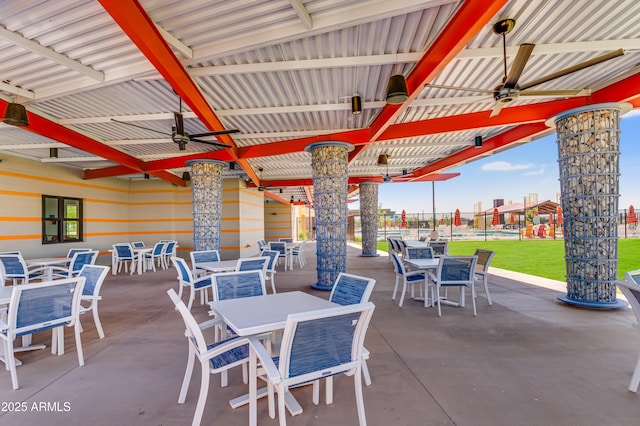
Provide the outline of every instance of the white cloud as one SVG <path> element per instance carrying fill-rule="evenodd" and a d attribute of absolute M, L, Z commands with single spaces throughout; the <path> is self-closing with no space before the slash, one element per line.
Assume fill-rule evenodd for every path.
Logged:
<path fill-rule="evenodd" d="M 523 176 L 530 176 L 541 175 L 545 173 L 545 169 L 543 168 L 539 168 L 541 169 L 531 171 L 529 172 L 523 173 Z"/>
<path fill-rule="evenodd" d="M 531 169 L 534 166 L 531 164 L 516 164 L 508 162 L 502 161 L 495 161 L 483 165 L 480 170 L 487 171 L 510 171 Z"/>

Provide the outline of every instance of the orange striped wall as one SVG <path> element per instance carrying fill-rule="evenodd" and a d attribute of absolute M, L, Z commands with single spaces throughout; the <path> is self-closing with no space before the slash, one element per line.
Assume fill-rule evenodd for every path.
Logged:
<path fill-rule="evenodd" d="M 268 241 L 276 241 L 280 238 L 293 238 L 292 231 L 293 226 L 292 219 L 292 208 L 290 204 L 284 204 L 271 200 L 264 204 L 265 239 Z"/>

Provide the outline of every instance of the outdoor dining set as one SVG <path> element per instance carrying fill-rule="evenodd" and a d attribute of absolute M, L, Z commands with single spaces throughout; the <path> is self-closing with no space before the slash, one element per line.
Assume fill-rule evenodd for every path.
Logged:
<path fill-rule="evenodd" d="M 79 366 L 84 365 L 84 358 L 82 349 L 80 315 L 91 311 L 99 338 L 105 337 L 98 313 L 98 303 L 101 299 L 100 289 L 110 267 L 94 264 L 99 252 L 84 247 L 81 249 L 70 249 L 66 257 L 39 258 L 25 260 L 19 251 L 0 253 L 0 359 L 11 374 L 12 386 L 14 390 L 19 388 L 16 367 L 22 363 L 14 357 L 13 353 L 44 348 L 43 344 L 31 345 L 32 333 L 52 330 L 51 353 L 59 355 L 64 354 L 64 327 L 73 327 Z M 21 337 L 21 346 L 16 346 L 16 340 Z"/>
<path fill-rule="evenodd" d="M 333 401 L 333 376 L 342 374 L 353 375 L 359 424 L 366 425 L 362 393 L 362 379 L 367 384 L 371 383 L 366 363 L 370 353 L 363 347 L 365 334 L 375 306 L 368 301 L 375 284 L 374 279 L 340 272 L 328 300 L 299 291 L 277 292 L 274 279 L 278 262 L 282 259 L 284 271 L 293 267 L 294 249 L 300 266 L 304 266 L 304 244 L 282 241 L 269 243 L 259 241 L 260 256 L 221 261 L 218 250 L 191 251 L 191 266 L 182 258 L 174 256 L 170 258 L 178 273 L 178 291 L 171 289 L 167 292 L 185 324 L 189 352 L 185 374 L 178 399 L 179 403 L 185 403 L 195 362 L 201 362 L 201 385 L 192 425 L 199 425 L 202 419 L 209 387 L 210 375 L 220 373 L 222 387 L 228 386 L 227 371 L 240 365 L 243 370 L 243 382 L 249 384 L 248 393 L 229 401 L 232 409 L 249 403 L 249 425 L 257 424 L 257 402 L 259 398 L 268 397 L 269 417 L 276 418 L 276 407 L 281 426 L 286 424 L 286 410 L 295 415 L 302 413 L 303 409 L 290 392 L 290 388 L 307 384 L 313 386 L 313 402 L 318 405 L 320 380 L 325 382 L 327 404 Z M 208 303 L 210 319 L 198 324 L 191 312 L 197 293 L 202 304 Z M 190 289 L 186 304 L 182 299 L 184 287 Z M 265 381 L 266 387 L 258 390 L 257 379 Z M 267 292 L 266 281 L 271 283 L 271 292 Z"/>
<path fill-rule="evenodd" d="M 135 271 L 140 274 L 147 270 L 151 270 L 156 271 L 156 266 L 166 270 L 170 266 L 169 261 L 170 257 L 174 256 L 178 247 L 178 242 L 174 240 L 161 240 L 149 247 L 142 241 L 115 243 L 110 251 L 112 256 L 112 274 L 115 275 L 123 269 L 131 274 Z"/>
<path fill-rule="evenodd" d="M 399 284 L 403 283 L 400 292 L 399 307 L 403 306 L 406 293 L 410 290 L 412 299 L 424 301 L 424 307 L 438 306 L 438 316 L 442 315 L 442 304 L 465 307 L 465 292 L 467 288 L 471 289 L 471 298 L 474 316 L 477 316 L 475 282 L 480 281 L 483 285 L 488 304 L 492 304 L 487 279 L 489 265 L 494 255 L 493 251 L 477 249 L 473 255 L 467 256 L 449 256 L 447 240 L 431 240 L 427 241 L 407 240 L 388 238 L 389 250 L 389 260 L 393 265 L 396 276 L 392 299 L 395 300 L 398 292 Z M 449 288 L 457 288 L 459 292 L 459 298 L 457 302 L 449 299 Z M 419 288 L 416 295 L 416 284 Z"/>

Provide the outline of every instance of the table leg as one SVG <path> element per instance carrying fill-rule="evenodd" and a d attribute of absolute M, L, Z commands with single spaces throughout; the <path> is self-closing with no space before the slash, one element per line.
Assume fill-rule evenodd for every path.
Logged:
<path fill-rule="evenodd" d="M 250 349 L 249 368 L 249 426 L 257 426 L 257 356 L 254 349 L 249 345 Z"/>
<path fill-rule="evenodd" d="M 112 275 L 116 275 L 117 274 L 116 267 L 117 263 L 116 258 L 116 254 L 114 251 L 112 254 L 111 265 L 111 269 Z"/>

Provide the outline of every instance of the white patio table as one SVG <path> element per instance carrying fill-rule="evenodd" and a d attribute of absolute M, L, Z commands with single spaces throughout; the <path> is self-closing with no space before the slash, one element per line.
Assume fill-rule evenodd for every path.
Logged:
<path fill-rule="evenodd" d="M 332 302 L 300 291 L 294 291 L 267 295 L 209 302 L 212 311 L 210 313 L 221 317 L 234 331 L 238 335 L 244 337 L 284 329 L 288 315 L 291 314 L 340 306 Z M 250 402 L 250 425 L 255 425 L 257 421 L 257 399 L 267 395 L 266 388 L 257 390 L 257 382 L 255 360 L 255 354 L 252 350 L 253 362 L 250 362 L 250 393 L 231 400 L 230 404 L 232 409 Z M 292 415 L 300 414 L 302 410 L 299 404 L 291 394 L 287 393 L 285 397 L 287 407 Z"/>
<path fill-rule="evenodd" d="M 403 259 L 404 263 L 414 268 L 414 269 L 424 271 L 425 273 L 429 270 L 434 270 L 438 268 L 439 264 L 439 258 L 434 258 L 430 259 Z M 424 307 L 431 307 L 432 301 L 427 297 L 428 293 L 425 287 L 425 298 L 417 297 L 413 299 L 418 300 L 424 300 Z"/>
<path fill-rule="evenodd" d="M 53 278 L 53 267 L 58 265 L 62 266 L 66 265 L 72 260 L 68 258 L 56 257 L 51 257 L 49 258 L 43 258 L 29 259 L 25 260 L 27 267 L 36 266 L 41 267 L 45 267 L 45 272 L 44 276 L 46 281 L 51 281 Z"/>
<path fill-rule="evenodd" d="M 237 264 L 237 259 L 232 260 L 223 260 L 215 262 L 201 262 L 197 263 L 197 267 L 214 273 L 223 272 L 234 272 Z"/>

